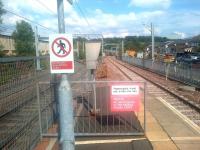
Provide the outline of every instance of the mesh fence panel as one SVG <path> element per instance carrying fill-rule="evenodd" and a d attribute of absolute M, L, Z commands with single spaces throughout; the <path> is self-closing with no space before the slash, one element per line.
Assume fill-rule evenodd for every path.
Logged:
<path fill-rule="evenodd" d="M 2 58 L 0 61 L 0 149 L 12 149 L 14 150 L 31 149 L 31 147 L 37 143 L 40 138 L 39 125 L 38 108 L 36 86 L 37 82 L 46 80 L 48 81 L 50 80 L 49 67 L 49 58 L 47 57 L 39 58 L 41 63 L 41 70 L 36 70 L 35 64 L 37 59 L 28 57 L 21 57 L 19 58 Z"/>
<path fill-rule="evenodd" d="M 195 66 L 195 64 L 181 63 L 170 63 L 169 72 L 169 77 L 170 77 L 177 80 L 195 85 L 195 86 L 200 87 L 200 66 Z M 141 63 L 142 59 L 137 58 L 133 58 L 125 56 L 121 59 L 124 61 L 137 66 L 146 68 L 158 73 L 165 75 L 167 66 L 166 63 L 162 62 L 152 62 L 152 60 L 144 60 L 144 63 Z"/>
<path fill-rule="evenodd" d="M 74 115 L 74 130 L 76 136 L 100 136 L 123 135 L 143 135 L 145 128 L 145 111 L 144 104 L 145 94 L 144 90 L 145 88 L 145 84 L 141 82 L 141 83 L 134 82 L 128 81 L 130 82 L 100 81 L 70 81 L 72 92 L 73 103 Z M 132 86 L 133 85 L 138 85 L 140 88 L 140 93 L 139 91 L 140 98 L 138 102 L 140 103 L 139 107 L 139 111 L 133 109 L 128 111 L 124 108 L 124 111 L 112 112 L 111 109 L 111 97 L 110 99 L 111 93 L 111 86 L 112 84 Z M 51 117 L 53 112 L 49 112 L 45 109 L 46 105 L 52 104 L 53 108 L 55 103 L 51 99 L 51 92 L 48 90 L 44 90 L 42 88 L 52 86 L 48 83 L 41 82 L 39 85 L 39 91 L 40 89 L 39 95 L 41 117 L 42 123 L 41 121 L 42 132 L 43 134 L 47 133 L 48 125 L 50 120 L 51 122 Z M 125 99 L 129 101 L 131 99 L 135 101 L 135 105 L 137 100 L 131 98 L 120 96 L 115 98 Z M 127 107 L 124 105 L 129 105 L 129 103 L 119 105 L 122 107 Z M 69 100 L 66 96 L 66 101 Z"/>

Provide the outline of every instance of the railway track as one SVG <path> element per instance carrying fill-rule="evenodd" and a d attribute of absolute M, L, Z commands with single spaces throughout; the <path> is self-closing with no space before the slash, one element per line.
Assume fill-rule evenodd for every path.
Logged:
<path fill-rule="evenodd" d="M 179 113 L 184 116 L 191 121 L 190 123 L 200 132 L 200 110 L 199 105 L 193 102 L 185 100 L 185 98 L 184 97 L 180 95 L 174 94 L 168 89 L 163 88 L 163 86 L 156 83 L 156 80 L 151 80 L 153 79 L 149 76 L 144 78 L 139 73 L 139 71 L 129 65 L 113 59 L 109 58 L 110 63 L 111 63 L 117 68 L 130 80 L 142 81 L 146 81 L 147 83 L 147 93 L 153 96 L 158 98 L 157 99 L 161 101 L 167 105 L 172 109 L 173 109 Z M 138 75 L 140 76 L 139 78 Z"/>

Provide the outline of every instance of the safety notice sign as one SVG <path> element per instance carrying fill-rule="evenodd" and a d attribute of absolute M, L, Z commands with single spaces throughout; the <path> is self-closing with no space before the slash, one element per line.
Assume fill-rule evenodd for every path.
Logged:
<path fill-rule="evenodd" d="M 126 112 L 135 111 L 135 112 L 139 111 L 140 98 L 139 85 L 127 84 L 112 84 L 110 87 L 110 92 L 111 112 Z"/>
<path fill-rule="evenodd" d="M 54 34 L 49 36 L 49 40 L 50 56 L 50 61 L 51 73 L 74 73 L 74 65 L 73 48 L 73 40 L 72 35 L 68 34 Z"/>

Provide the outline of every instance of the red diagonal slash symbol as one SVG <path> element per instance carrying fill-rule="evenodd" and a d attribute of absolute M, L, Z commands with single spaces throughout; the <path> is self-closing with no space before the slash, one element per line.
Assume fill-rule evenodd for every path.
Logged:
<path fill-rule="evenodd" d="M 66 54 L 67 52 L 63 46 L 61 45 L 56 41 L 55 42 L 59 47 L 59 49 L 60 47 L 62 51 L 63 50 Z"/>
<path fill-rule="evenodd" d="M 51 48 L 54 55 L 58 57 L 65 57 L 70 54 L 72 46 L 71 45 L 71 44 L 67 38 L 61 37 L 59 37 L 55 39 L 52 43 Z M 60 50 L 62 50 L 64 54 L 61 55 L 56 52 L 56 50 L 59 46 Z M 62 44 L 61 44 L 57 41 L 62 40 L 67 47 L 66 49 Z"/>

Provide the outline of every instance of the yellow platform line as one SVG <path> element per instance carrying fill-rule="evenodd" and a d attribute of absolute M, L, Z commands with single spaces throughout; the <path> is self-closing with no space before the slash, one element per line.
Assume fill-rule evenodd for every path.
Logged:
<path fill-rule="evenodd" d="M 127 139 L 115 139 L 101 140 L 89 140 L 85 141 L 87 140 L 81 141 L 75 141 L 75 145 L 85 145 L 88 144 L 86 145 L 91 144 L 99 144 L 114 143 L 125 143 L 133 141 L 144 140 L 148 140 L 145 138 L 131 138 Z"/>
<path fill-rule="evenodd" d="M 179 141 L 183 141 L 187 140 L 194 141 L 200 141 L 200 137 L 172 137 L 171 136 L 172 140 Z"/>

